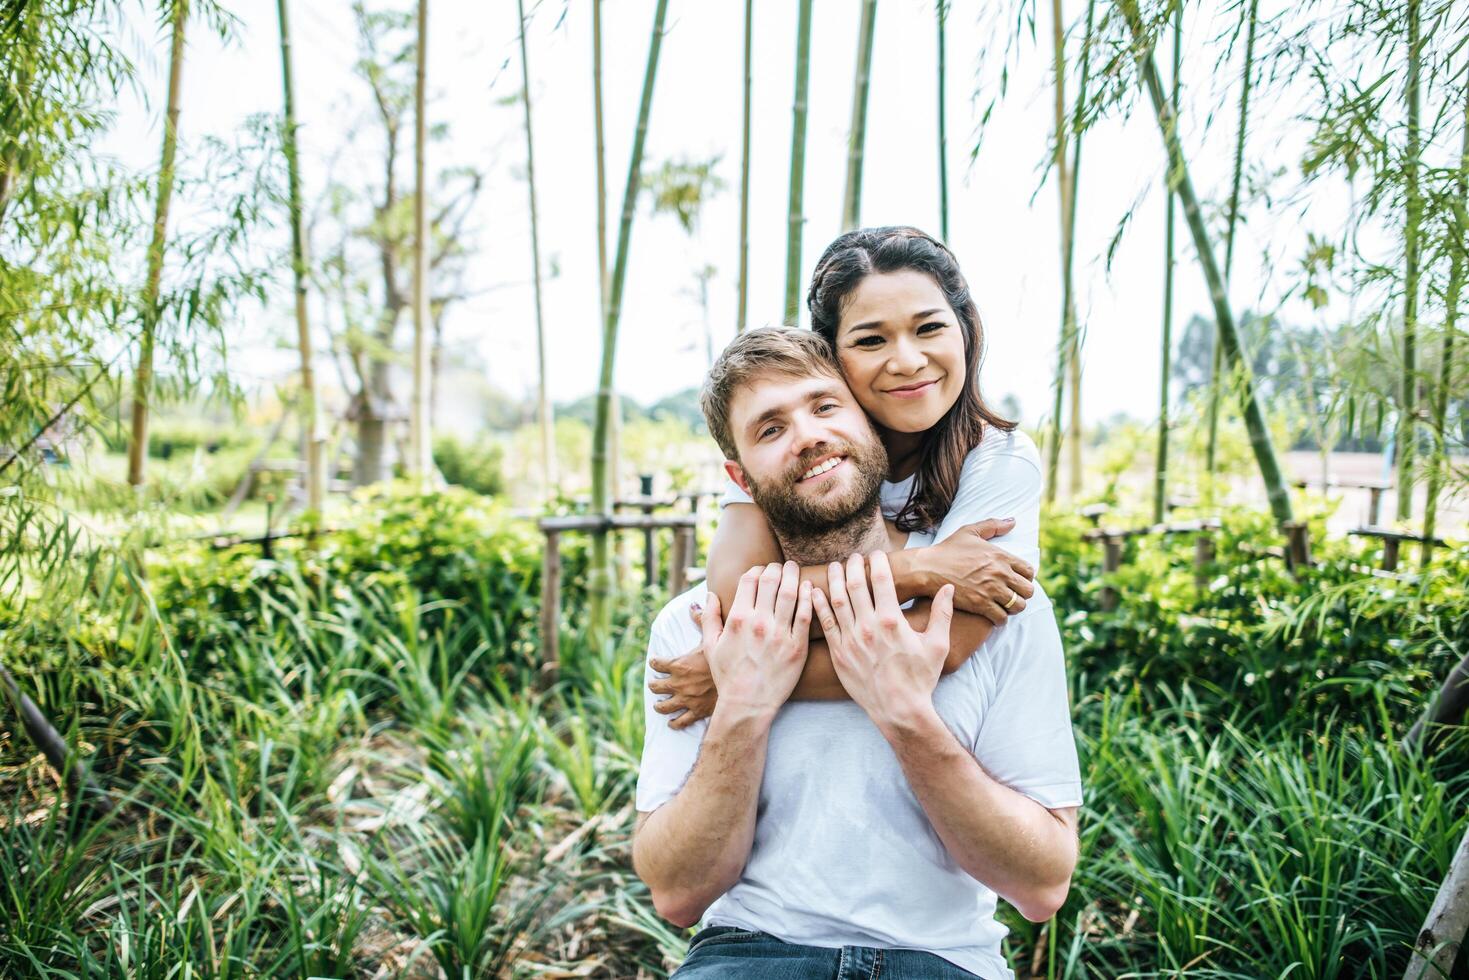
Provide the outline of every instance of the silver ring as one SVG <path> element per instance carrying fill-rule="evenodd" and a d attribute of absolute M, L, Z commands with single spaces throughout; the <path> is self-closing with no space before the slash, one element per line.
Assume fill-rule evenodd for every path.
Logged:
<path fill-rule="evenodd" d="M 1018 593 L 1013 590 L 1010 598 L 1001 608 L 1007 612 L 1019 597 Z"/>

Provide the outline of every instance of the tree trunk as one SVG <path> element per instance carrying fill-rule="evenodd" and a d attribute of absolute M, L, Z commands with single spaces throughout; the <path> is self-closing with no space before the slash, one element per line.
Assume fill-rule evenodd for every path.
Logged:
<path fill-rule="evenodd" d="M 608 245 L 607 241 L 605 147 L 602 81 L 602 55 L 601 0 L 592 0 L 593 24 L 593 84 L 599 288 L 599 323 L 605 323 L 608 297 Z M 622 410 L 621 399 L 613 386 L 608 454 L 609 478 L 614 498 L 620 485 Z M 555 454 L 554 423 L 552 429 L 552 450 Z"/>
<path fill-rule="evenodd" d="M 427 0 L 417 0 L 416 80 L 415 85 L 415 189 L 413 213 L 414 240 L 413 315 L 414 334 L 413 355 L 413 395 L 410 410 L 410 458 L 407 470 L 420 484 L 426 484 L 432 469 L 428 390 L 429 382 L 429 250 L 426 205 L 428 190 L 425 173 L 427 131 L 426 122 L 426 90 Z"/>
<path fill-rule="evenodd" d="M 538 219 L 534 162 L 532 116 L 524 6 L 523 0 L 517 0 L 520 32 L 519 37 L 522 68 L 524 122 L 527 145 L 527 180 L 529 194 L 531 249 L 538 363 L 538 401 L 541 433 L 544 495 L 549 501 L 556 493 L 557 479 L 553 419 L 548 386 L 548 369 L 542 304 L 541 273 L 539 258 Z"/>
<path fill-rule="evenodd" d="M 866 120 L 875 22 L 876 0 L 863 0 L 859 32 L 851 122 L 850 126 L 846 180 L 844 194 L 842 226 L 844 231 L 857 228 L 860 220 L 860 205 Z"/>
<path fill-rule="evenodd" d="M 283 142 L 288 172 L 289 205 L 291 228 L 295 310 L 301 366 L 301 396 L 299 408 L 305 446 L 305 471 L 308 509 L 318 513 L 322 510 L 325 490 L 324 446 L 320 431 L 320 411 L 314 374 L 313 355 L 307 308 L 307 257 L 302 215 L 302 199 L 297 128 L 294 111 L 294 90 L 287 0 L 278 0 L 285 120 Z"/>
<path fill-rule="evenodd" d="M 1291 521 L 1292 513 L 1288 491 L 1278 463 L 1248 365 L 1241 354 L 1239 337 L 1222 278 L 1176 130 L 1176 119 L 1165 97 L 1151 50 L 1145 46 L 1146 37 L 1136 0 L 1120 0 L 1133 37 L 1135 56 L 1163 138 L 1174 180 L 1174 189 L 1181 204 L 1210 294 L 1226 358 L 1238 364 L 1242 380 L 1243 412 L 1252 447 L 1266 487 L 1272 512 L 1278 522 Z"/>
<path fill-rule="evenodd" d="M 803 190 L 808 90 L 812 0 L 799 0 L 799 8 L 791 158 L 784 319 L 787 325 L 798 326 L 801 285 L 801 260 L 803 220 Z"/>
<path fill-rule="evenodd" d="M 1073 498 L 1079 496 L 1082 488 L 1083 431 L 1081 405 L 1081 332 L 1076 307 L 1073 269 L 1075 256 L 1075 230 L 1082 144 L 1085 125 L 1085 112 L 1089 88 L 1092 41 L 1096 0 L 1088 0 L 1085 34 L 1083 38 L 1081 78 L 1073 115 L 1073 156 L 1069 180 L 1071 189 L 1067 225 L 1069 247 L 1066 259 L 1065 282 L 1067 293 L 1064 302 L 1070 316 L 1070 334 L 1067 354 L 1070 414 L 1067 436 L 1069 443 L 1069 488 Z"/>
<path fill-rule="evenodd" d="M 1226 285 L 1230 282 L 1238 216 L 1244 152 L 1247 130 L 1249 103 L 1252 83 L 1254 51 L 1258 18 L 1258 0 L 1251 0 L 1247 12 L 1246 43 L 1242 76 L 1242 85 L 1226 231 L 1224 277 Z M 1219 341 L 1217 324 L 1212 349 L 1207 415 L 1206 472 L 1211 479 L 1217 471 L 1217 445 L 1218 419 L 1223 371 L 1222 346 Z"/>
<path fill-rule="evenodd" d="M 753 0 L 745 0 L 744 41 L 743 106 L 741 164 L 737 317 L 736 326 L 738 334 L 745 331 L 747 323 L 749 228 L 750 142 L 751 126 L 751 93 L 753 72 L 752 49 Z"/>
<path fill-rule="evenodd" d="M 1407 125 L 1405 152 L 1405 189 L 1406 193 L 1403 340 L 1403 357 L 1400 410 L 1397 431 L 1398 468 L 1396 517 L 1401 521 L 1410 519 L 1412 510 L 1413 467 L 1417 437 L 1417 373 L 1416 344 L 1419 278 L 1419 236 L 1422 205 L 1419 184 L 1420 142 L 1421 0 L 1407 0 L 1408 68 L 1406 89 Z"/>
<path fill-rule="evenodd" d="M 188 0 L 177 0 L 173 8 L 168 95 L 154 221 L 148 254 L 144 294 L 142 298 L 142 326 L 139 355 L 134 381 L 128 466 L 128 483 L 136 489 L 144 485 L 147 453 L 149 410 L 151 398 L 155 333 L 160 313 L 158 303 L 167 236 L 167 223 L 175 175 L 175 163 L 186 23 L 188 16 Z"/>
<path fill-rule="evenodd" d="M 604 324 L 601 364 L 597 396 L 592 456 L 592 512 L 604 515 L 611 515 L 611 483 L 608 470 L 608 455 L 617 336 L 629 252 L 630 236 L 636 201 L 641 182 L 641 167 L 668 1 L 658 0 L 655 11 L 635 133 L 622 206 L 616 252 L 609 284 L 607 309 Z M 609 599 L 611 587 L 608 541 L 605 532 L 593 536 L 592 567 L 588 578 L 589 608 L 594 642 L 598 648 L 610 637 L 610 610 Z"/>
<path fill-rule="evenodd" d="M 1435 452 L 1429 473 L 1424 521 L 1424 536 L 1432 538 L 1435 531 L 1438 501 L 1443 485 L 1448 453 L 1446 433 L 1448 404 L 1454 381 L 1453 367 L 1455 334 L 1458 320 L 1458 303 L 1465 279 L 1465 243 L 1469 238 L 1469 98 L 1466 98 L 1463 138 L 1460 164 L 1453 203 L 1453 244 L 1449 276 L 1444 295 L 1445 311 L 1441 352 L 1440 375 L 1433 404 L 1433 427 Z M 1427 566 L 1430 549 L 1426 546 L 1422 552 L 1422 564 Z"/>
<path fill-rule="evenodd" d="M 949 217 L 946 127 L 946 28 L 947 0 L 936 0 L 937 56 L 938 163 L 940 226 L 942 240 L 947 244 L 949 240 Z"/>
<path fill-rule="evenodd" d="M 1416 940 L 1411 961 L 1404 975 L 1404 980 L 1426 980 L 1449 977 L 1469 926 L 1469 832 L 1465 833 L 1457 849 L 1448 873 L 1438 891 L 1428 916 Z"/>
<path fill-rule="evenodd" d="M 1073 324 L 1070 275 L 1071 229 L 1068 221 L 1072 213 L 1070 205 L 1072 190 L 1066 153 L 1067 143 L 1067 108 L 1065 92 L 1065 32 L 1062 0 L 1051 0 L 1053 50 L 1054 140 L 1053 164 L 1056 170 L 1060 204 L 1060 261 L 1062 285 L 1062 299 L 1054 391 L 1054 401 L 1047 450 L 1046 503 L 1054 503 L 1059 482 L 1059 459 L 1063 436 L 1062 415 L 1067 376 L 1070 334 Z"/>
<path fill-rule="evenodd" d="M 1175 255 L 1174 243 L 1175 231 L 1174 198 L 1171 171 L 1165 176 L 1166 210 L 1164 291 L 1161 356 L 1160 405 L 1154 489 L 1153 520 L 1155 524 L 1163 524 L 1167 515 L 1167 473 L 1170 419 L 1169 396 L 1171 365 L 1172 326 Z M 1178 119 L 1180 92 L 1182 19 L 1181 7 L 1175 7 L 1174 35 L 1170 103 L 1174 119 Z"/>

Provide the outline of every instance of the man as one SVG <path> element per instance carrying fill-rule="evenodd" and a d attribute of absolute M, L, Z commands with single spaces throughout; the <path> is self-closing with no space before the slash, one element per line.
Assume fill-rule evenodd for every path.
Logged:
<path fill-rule="evenodd" d="M 789 562 L 747 572 L 727 614 L 710 594 L 703 617 L 703 644 L 720 694 L 712 717 L 676 732 L 647 704 L 648 725 L 638 789 L 634 862 L 661 915 L 680 926 L 703 922 L 676 977 L 1011 977 L 999 947 L 1005 931 L 992 917 L 997 893 L 1034 921 L 1046 920 L 1063 903 L 1076 859 L 1075 814 L 1081 795 L 1060 643 L 1051 610 L 1041 593 L 958 670 L 939 677 L 947 650 L 952 588 L 936 596 L 931 612 L 900 616 L 884 548 L 927 545 L 927 535 L 904 535 L 883 524 L 876 495 L 887 464 L 881 446 L 821 339 L 803 330 L 758 330 L 738 337 L 712 367 L 703 395 L 705 413 L 732 478 L 763 508 Z M 813 608 L 822 625 L 849 702 L 786 702 L 803 666 Z M 670 602 L 654 623 L 649 655 L 676 658 L 698 639 L 687 610 L 702 596 L 697 588 Z M 825 591 L 798 582 L 797 565 L 832 561 Z"/>

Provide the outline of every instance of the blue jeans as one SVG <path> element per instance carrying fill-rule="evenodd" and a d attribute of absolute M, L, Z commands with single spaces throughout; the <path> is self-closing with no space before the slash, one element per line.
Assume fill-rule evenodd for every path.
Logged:
<path fill-rule="evenodd" d="M 689 955 L 669 980 L 849 980 L 972 980 L 976 976 L 932 953 L 916 950 L 847 946 L 838 948 L 805 946 L 788 943 L 767 934 L 730 927 L 709 927 L 698 932 L 691 941 Z"/>

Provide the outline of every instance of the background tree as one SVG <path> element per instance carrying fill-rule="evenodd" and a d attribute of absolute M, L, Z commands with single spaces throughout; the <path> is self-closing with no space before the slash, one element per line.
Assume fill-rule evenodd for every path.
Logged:
<path fill-rule="evenodd" d="M 948 198 L 946 94 L 946 32 L 947 0 L 936 0 L 937 66 L 937 99 L 938 169 L 940 232 L 943 241 L 947 243 L 949 239 L 949 205 Z"/>
<path fill-rule="evenodd" d="M 658 0 L 655 10 L 636 126 L 623 199 L 617 246 L 609 284 L 607 309 L 602 340 L 602 352 L 591 460 L 593 513 L 610 515 L 612 496 L 608 456 L 618 326 L 630 247 L 630 238 L 637 197 L 642 185 L 641 168 L 668 0 Z M 606 534 L 596 534 L 593 539 L 592 566 L 588 575 L 589 615 L 595 640 L 599 646 L 610 636 L 610 599 L 611 581 L 610 556 Z"/>
<path fill-rule="evenodd" d="M 548 499 L 554 495 L 557 482 L 553 416 L 549 392 L 544 320 L 542 313 L 541 278 L 538 219 L 535 180 L 533 131 L 526 34 L 526 22 L 523 0 L 517 0 L 522 77 L 522 100 L 526 143 L 527 177 L 530 213 L 530 223 L 538 373 L 538 404 L 540 424 L 544 491 Z"/>
<path fill-rule="evenodd" d="M 804 219 L 802 194 L 803 190 L 811 27 L 812 0 L 799 0 L 793 116 L 785 289 L 784 320 L 787 325 L 797 325 L 799 318 L 799 304 L 802 282 L 801 267 L 802 236 Z"/>
<path fill-rule="evenodd" d="M 413 217 L 413 394 L 409 415 L 410 429 L 408 471 L 421 481 L 427 480 L 432 466 L 431 457 L 429 334 L 430 326 L 430 300 L 428 223 L 426 209 L 428 190 L 425 173 L 428 135 L 426 117 L 427 0 L 417 0 L 417 39 L 415 50 L 414 120 L 415 134 Z"/>
<path fill-rule="evenodd" d="M 167 102 L 151 242 L 147 254 L 147 277 L 142 298 L 140 340 L 132 393 L 131 428 L 128 463 L 128 482 L 135 487 L 142 487 L 145 479 L 144 466 L 147 454 L 149 404 L 153 385 L 153 363 L 155 335 L 160 317 L 159 295 L 167 241 L 167 226 L 175 176 L 175 162 L 183 67 L 185 28 L 188 18 L 188 0 L 175 0 L 170 9 L 171 40 Z"/>
<path fill-rule="evenodd" d="M 743 81 L 742 94 L 741 164 L 738 273 L 736 331 L 741 334 L 746 328 L 747 314 L 749 241 L 748 242 L 751 109 L 751 92 L 753 72 L 752 51 L 753 0 L 745 0 Z"/>
<path fill-rule="evenodd" d="M 1402 522 L 1411 516 L 1418 413 L 1417 338 L 1419 295 L 1420 228 L 1422 213 L 1419 169 L 1421 162 L 1421 85 L 1423 54 L 1421 32 L 1422 0 L 1405 0 L 1406 28 L 1406 79 L 1405 92 L 1407 123 L 1403 162 L 1405 198 L 1403 239 L 1404 251 L 1401 396 L 1396 441 L 1398 460 L 1396 517 Z"/>
<path fill-rule="evenodd" d="M 1162 523 L 1166 517 L 1170 415 L 1169 392 L 1171 379 L 1170 360 L 1172 352 L 1173 292 L 1175 266 L 1174 245 L 1175 218 L 1172 167 L 1165 175 L 1166 212 L 1164 293 L 1161 338 L 1160 401 L 1153 503 L 1153 523 Z M 1170 107 L 1176 124 L 1180 107 L 1180 87 L 1182 32 L 1182 8 L 1178 6 L 1173 10 L 1174 23 Z"/>
<path fill-rule="evenodd" d="M 875 24 L 876 0 L 863 0 L 861 18 L 859 26 L 851 122 L 849 131 L 847 167 L 843 201 L 842 228 L 847 231 L 858 227 L 860 220 L 860 205 L 866 120 Z"/>
<path fill-rule="evenodd" d="M 1163 138 L 1173 185 L 1185 215 L 1204 277 L 1207 283 L 1227 358 L 1241 362 L 1239 338 L 1224 286 L 1177 132 L 1177 118 L 1164 94 L 1153 57 L 1151 36 L 1135 0 L 1118 0 L 1130 36 L 1132 56 L 1136 60 L 1140 83 L 1146 91 Z M 1272 512 L 1278 522 L 1290 521 L 1292 517 L 1290 498 L 1254 387 L 1253 379 L 1246 375 L 1242 380 L 1243 410 L 1252 448 L 1261 472 Z"/>
<path fill-rule="evenodd" d="M 316 385 L 307 304 L 307 282 L 309 271 L 302 212 L 300 166 L 294 106 L 294 88 L 292 74 L 292 56 L 287 5 L 289 0 L 278 0 L 284 103 L 284 127 L 282 136 L 288 173 L 289 205 L 292 245 L 292 270 L 295 313 L 301 368 L 301 388 L 297 406 L 303 431 L 304 464 L 307 506 L 318 513 L 322 509 L 326 477 L 324 463 L 324 440 L 320 430 L 320 408 Z"/>

